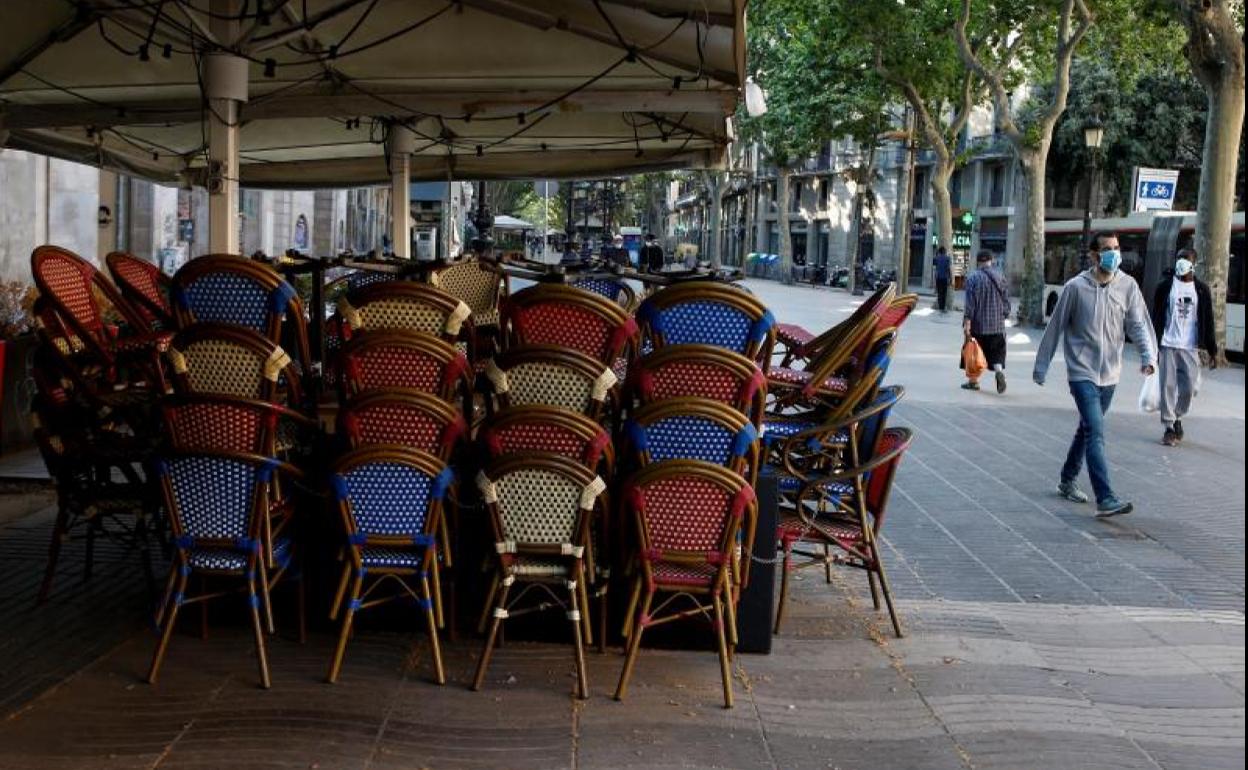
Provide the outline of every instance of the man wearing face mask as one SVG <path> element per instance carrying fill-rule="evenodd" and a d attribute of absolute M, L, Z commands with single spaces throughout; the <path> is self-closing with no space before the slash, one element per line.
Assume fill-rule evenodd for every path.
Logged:
<path fill-rule="evenodd" d="M 1133 504 L 1122 500 L 1112 490 L 1104 446 L 1104 420 L 1121 374 L 1124 333 L 1129 333 L 1140 353 L 1142 374 L 1152 374 L 1157 360 L 1156 346 L 1145 302 L 1135 280 L 1121 271 L 1122 257 L 1116 233 L 1100 233 L 1095 240 L 1099 253 L 1097 264 L 1066 282 L 1037 351 L 1032 380 L 1042 386 L 1060 338 L 1064 338 L 1063 350 L 1070 390 L 1081 418 L 1061 473 L 1057 491 L 1062 497 L 1077 502 L 1088 502 L 1088 496 L 1075 483 L 1085 460 L 1097 503 L 1098 518 L 1131 513 Z"/>
<path fill-rule="evenodd" d="M 1199 351 L 1203 350 L 1209 355 L 1211 369 L 1217 365 L 1218 349 L 1215 335 L 1211 291 L 1205 283 L 1196 279 L 1194 270 L 1195 252 L 1188 248 L 1180 252 L 1173 270 L 1168 272 L 1155 291 L 1152 307 L 1153 326 L 1159 341 L 1159 371 L 1161 403 L 1160 414 L 1164 429 L 1162 444 L 1176 447 L 1184 437 L 1181 419 L 1188 410 L 1198 382 L 1200 367 Z"/>

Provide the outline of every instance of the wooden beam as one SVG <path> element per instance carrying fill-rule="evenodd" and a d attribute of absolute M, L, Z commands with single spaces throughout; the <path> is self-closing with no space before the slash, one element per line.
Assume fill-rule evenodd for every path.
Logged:
<path fill-rule="evenodd" d="M 565 92 L 543 91 L 500 91 L 478 92 L 448 91 L 377 91 L 375 96 L 331 85 L 315 86 L 300 92 L 290 92 L 269 98 L 252 92 L 252 102 L 241 106 L 240 118 L 246 120 L 401 114 L 400 106 L 415 114 L 450 116 L 470 114 L 475 117 L 508 116 L 549 103 Z M 197 122 L 201 120 L 201 102 L 197 99 L 172 99 L 156 101 L 125 102 L 125 115 L 119 115 L 115 107 L 81 102 L 57 104 L 32 104 L 10 103 L 4 111 L 9 129 L 150 125 Z M 626 112 L 649 113 L 694 113 L 727 114 L 734 106 L 737 95 L 733 91 L 651 90 L 581 91 L 551 108 L 557 111 L 597 113 Z"/>

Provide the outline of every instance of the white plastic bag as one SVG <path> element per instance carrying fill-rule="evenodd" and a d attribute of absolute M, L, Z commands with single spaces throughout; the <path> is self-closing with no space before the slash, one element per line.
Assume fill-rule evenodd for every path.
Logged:
<path fill-rule="evenodd" d="M 1150 413 L 1157 412 L 1160 408 L 1160 395 L 1159 378 L 1156 372 L 1145 377 L 1139 396 L 1139 408 L 1141 412 Z"/>

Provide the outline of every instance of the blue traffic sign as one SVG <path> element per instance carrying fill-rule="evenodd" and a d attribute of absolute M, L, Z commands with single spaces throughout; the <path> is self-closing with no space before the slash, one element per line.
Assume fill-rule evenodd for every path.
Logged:
<path fill-rule="evenodd" d="M 1139 183 L 1137 197 L 1141 199 L 1160 200 L 1172 200 L 1174 196 L 1175 185 L 1171 182 L 1151 181 L 1146 180 Z"/>

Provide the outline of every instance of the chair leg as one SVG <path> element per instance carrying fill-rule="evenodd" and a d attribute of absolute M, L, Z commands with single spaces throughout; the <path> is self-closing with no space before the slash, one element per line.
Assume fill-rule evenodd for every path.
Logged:
<path fill-rule="evenodd" d="M 174 628 L 176 624 L 177 615 L 189 577 L 185 574 L 179 574 L 177 584 L 177 590 L 169 599 L 169 604 L 163 630 L 152 660 L 147 677 L 147 682 L 154 685 L 157 681 L 158 673 L 164 657 Z"/>
<path fill-rule="evenodd" d="M 268 577 L 268 570 L 265 563 L 266 556 L 263 552 L 257 562 L 257 566 L 259 574 L 260 597 L 266 629 L 270 635 L 275 634 L 275 628 Z"/>
<path fill-rule="evenodd" d="M 427 631 L 429 636 L 431 653 L 434 669 L 434 681 L 440 685 L 444 685 L 446 681 L 438 633 L 438 624 L 435 616 L 433 600 L 431 596 L 431 587 L 428 578 L 421 578 L 421 589 L 423 594 Z"/>
<path fill-rule="evenodd" d="M 343 567 L 338 586 L 329 613 L 329 619 L 332 621 L 336 619 L 346 593 L 351 572 L 351 562 L 344 562 Z"/>
<path fill-rule="evenodd" d="M 735 648 L 738 643 L 736 612 L 736 599 L 730 577 L 725 580 L 724 602 L 725 618 L 727 625 L 728 647 L 730 658 L 734 654 Z"/>
<path fill-rule="evenodd" d="M 832 557 L 829 543 L 824 543 L 823 546 L 825 574 L 825 581 L 828 585 L 832 583 Z"/>
<path fill-rule="evenodd" d="M 178 575 L 179 568 L 176 563 L 170 567 L 164 593 L 160 603 L 156 608 L 153 620 L 155 628 L 160 629 L 164 614 L 171 600 Z"/>
<path fill-rule="evenodd" d="M 489 619 L 494 600 L 499 589 L 500 582 L 500 578 L 497 572 L 492 576 L 490 587 L 487 593 L 477 627 L 477 633 L 481 635 L 485 633 L 487 623 Z"/>
<path fill-rule="evenodd" d="M 904 634 L 897 614 L 884 567 L 879 555 L 877 545 L 873 542 L 871 546 L 873 566 L 875 571 L 878 572 L 879 582 L 895 633 L 897 638 L 903 638 Z"/>
<path fill-rule="evenodd" d="M 792 562 L 792 551 L 790 545 L 786 543 L 784 547 L 784 554 L 781 566 L 781 586 L 774 625 L 773 634 L 779 635 L 787 603 Z"/>
<path fill-rule="evenodd" d="M 577 571 L 577 589 L 579 593 L 578 602 L 582 626 L 582 632 L 585 646 L 592 646 L 594 642 L 593 625 L 589 610 L 589 601 L 588 580 L 583 561 Z"/>
<path fill-rule="evenodd" d="M 733 698 L 731 678 L 731 669 L 724 625 L 724 615 L 722 607 L 723 598 L 714 594 L 713 599 L 715 614 L 715 624 L 725 704 L 725 708 L 733 708 Z"/>
<path fill-rule="evenodd" d="M 880 598 L 875 572 L 869 569 L 867 573 L 870 591 L 874 610 L 878 611 L 881 607 Z"/>
<path fill-rule="evenodd" d="M 37 597 L 37 603 L 44 603 L 49 596 L 62 546 L 67 534 L 69 515 L 68 509 L 63 505 L 58 507 L 58 511 L 49 547 L 48 559 L 43 579 Z"/>
<path fill-rule="evenodd" d="M 626 646 L 631 637 L 633 624 L 636 610 L 640 597 L 642 586 L 642 579 L 639 573 L 634 580 L 621 631 L 621 635 L 625 641 Z"/>
<path fill-rule="evenodd" d="M 584 600 L 583 570 L 579 569 L 573 574 L 581 574 L 582 580 L 578 585 L 577 581 L 569 581 L 568 585 L 569 601 L 570 610 L 568 616 L 573 632 L 573 647 L 577 678 L 577 697 L 582 700 L 588 698 L 588 687 L 583 645 L 590 643 L 588 639 L 583 638 L 582 630 L 587 624 L 588 619 L 581 609 L 581 604 Z"/>
<path fill-rule="evenodd" d="M 607 622 L 608 606 L 607 583 L 604 582 L 598 592 L 598 605 L 597 609 L 598 627 L 598 650 L 599 654 L 605 654 L 607 643 Z"/>
<path fill-rule="evenodd" d="M 632 624 L 631 634 L 628 643 L 628 649 L 618 685 L 614 696 L 615 700 L 622 700 L 626 694 L 628 682 L 631 676 L 639 650 L 644 628 L 642 620 L 649 612 L 654 594 L 647 591 L 646 595 L 641 601 L 640 607 Z M 637 579 L 640 586 L 641 576 Z"/>
<path fill-rule="evenodd" d="M 438 629 L 445 629 L 445 622 L 442 599 L 442 591 L 440 575 L 441 573 L 441 566 L 436 555 L 431 560 L 430 571 L 432 582 L 432 598 L 434 615 Z"/>
<path fill-rule="evenodd" d="M 263 689 L 270 689 L 271 683 L 265 644 L 265 630 L 262 625 L 260 611 L 261 598 L 256 594 L 256 580 L 253 576 L 249 579 L 248 592 L 248 599 L 255 639 L 257 659 L 260 676 L 260 684 Z"/>
<path fill-rule="evenodd" d="M 341 626 L 339 637 L 327 676 L 327 681 L 332 684 L 337 680 L 345 652 L 346 645 L 350 635 L 353 618 L 357 608 L 363 581 L 363 575 L 357 573 L 353 579 L 351 587 L 350 598 Z"/>
<path fill-rule="evenodd" d="M 506 615 L 507 600 L 510 588 L 515 578 L 509 575 L 501 580 L 496 603 L 488 634 L 481 654 L 478 663 L 472 686 L 473 691 L 478 691 L 482 688 L 489 661 L 499 633 L 502 622 Z"/>

